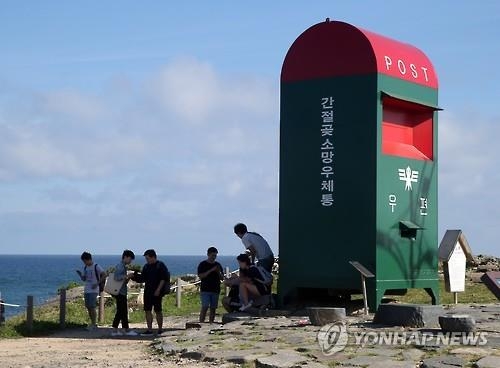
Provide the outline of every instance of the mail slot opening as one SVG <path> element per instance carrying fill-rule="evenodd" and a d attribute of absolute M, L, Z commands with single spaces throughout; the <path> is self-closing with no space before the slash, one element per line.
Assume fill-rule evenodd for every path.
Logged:
<path fill-rule="evenodd" d="M 431 107 L 403 100 L 389 96 L 384 96 L 383 101 L 382 142 L 382 154 L 397 156 L 414 159 L 429 160 L 433 160 L 433 113 L 435 109 Z"/>
<path fill-rule="evenodd" d="M 401 237 L 406 238 L 410 238 L 408 239 L 414 240 L 416 239 L 417 231 L 417 230 L 421 230 L 424 229 L 420 226 L 410 221 L 400 221 L 399 224 L 400 233 Z"/>

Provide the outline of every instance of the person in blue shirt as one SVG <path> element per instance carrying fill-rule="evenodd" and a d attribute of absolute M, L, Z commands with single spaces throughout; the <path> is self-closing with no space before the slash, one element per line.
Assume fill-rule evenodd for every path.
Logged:
<path fill-rule="evenodd" d="M 123 335 L 132 336 L 136 336 L 139 334 L 129 328 L 127 298 L 127 284 L 130 279 L 133 278 L 133 274 L 127 275 L 127 267 L 135 258 L 134 253 L 130 250 L 125 250 L 122 255 L 122 259 L 120 263 L 115 266 L 114 279 L 117 281 L 122 281 L 123 283 L 118 295 L 113 296 L 116 301 L 116 311 L 112 326 L 113 328 L 112 336 L 119 336 Z M 120 322 L 125 333 L 121 333 L 118 329 Z"/>

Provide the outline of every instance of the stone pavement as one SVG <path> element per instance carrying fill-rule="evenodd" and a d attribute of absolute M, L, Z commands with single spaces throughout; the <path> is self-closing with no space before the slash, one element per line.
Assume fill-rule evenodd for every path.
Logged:
<path fill-rule="evenodd" d="M 440 326 L 420 328 L 391 327 L 376 325 L 372 322 L 373 316 L 347 316 L 346 321 L 346 340 L 341 340 L 342 330 L 338 325 L 324 327 L 311 325 L 307 316 L 252 317 L 247 315 L 234 322 L 227 323 L 223 325 L 193 324 L 186 330 L 186 319 L 177 318 L 168 320 L 167 331 L 153 343 L 158 354 L 163 354 L 179 364 L 187 364 L 192 361 L 211 363 L 215 366 L 232 367 L 242 365 L 246 367 L 279 368 L 300 367 L 316 368 L 325 367 L 413 368 L 417 367 L 438 368 L 468 367 L 489 368 L 500 368 L 500 304 L 482 305 L 461 305 L 445 307 L 445 314 L 470 314 L 476 321 L 476 334 L 465 337 L 465 342 L 462 335 L 440 335 Z M 345 348 L 341 348 L 342 342 L 346 343 Z"/>

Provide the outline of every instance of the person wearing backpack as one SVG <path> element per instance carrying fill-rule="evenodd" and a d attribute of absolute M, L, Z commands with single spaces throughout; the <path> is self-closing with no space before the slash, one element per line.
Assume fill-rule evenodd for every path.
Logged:
<path fill-rule="evenodd" d="M 123 283 L 117 295 L 113 295 L 116 301 L 116 313 L 112 324 L 113 330 L 110 336 L 120 336 L 124 335 L 129 336 L 136 336 L 139 334 L 129 328 L 127 298 L 127 283 L 134 275 L 127 275 L 127 267 L 135 258 L 135 254 L 130 250 L 125 250 L 122 255 L 122 259 L 120 263 L 116 265 L 113 275 L 114 280 L 121 282 Z M 118 330 L 119 323 L 121 322 L 124 331 L 123 333 Z"/>
<path fill-rule="evenodd" d="M 240 254 L 237 258 L 240 268 L 240 277 L 239 288 L 240 300 L 242 305 L 239 310 L 244 311 L 253 305 L 253 300 L 260 296 L 269 294 L 271 290 L 269 282 L 260 270 L 258 266 L 253 265 L 248 254 Z"/>
<path fill-rule="evenodd" d="M 163 324 L 162 297 L 170 292 L 170 274 L 166 265 L 157 259 L 157 255 L 154 249 L 149 249 L 144 252 L 144 255 L 146 262 L 140 274 L 135 274 L 134 280 L 138 282 L 144 282 L 145 286 L 144 291 L 144 308 L 147 327 L 147 330 L 140 335 L 146 336 L 153 335 L 152 327 L 153 321 L 153 316 L 152 314 L 153 308 L 155 313 L 158 326 L 158 334 L 163 333 Z"/>
<path fill-rule="evenodd" d="M 88 252 L 83 252 L 80 258 L 84 264 L 83 272 L 79 270 L 76 271 L 80 277 L 81 280 L 85 282 L 84 291 L 85 306 L 88 312 L 90 320 L 90 323 L 87 328 L 89 331 L 97 329 L 96 321 L 97 317 L 96 309 L 97 303 L 97 297 L 100 292 L 106 277 L 106 272 L 97 264 L 93 264 L 92 255 Z"/>
<path fill-rule="evenodd" d="M 214 247 L 209 247 L 207 251 L 207 259 L 198 264 L 197 273 L 201 281 L 200 289 L 201 307 L 199 319 L 200 323 L 204 323 L 208 309 L 210 309 L 209 319 L 209 323 L 214 323 L 218 301 L 221 289 L 220 285 L 222 280 L 224 279 L 223 270 L 221 264 L 216 261 L 218 250 Z"/>
<path fill-rule="evenodd" d="M 274 263 L 274 255 L 268 243 L 260 234 L 253 232 L 248 232 L 246 224 L 239 223 L 234 226 L 234 232 L 241 240 L 247 250 L 250 254 L 252 264 L 257 258 L 257 265 L 262 267 L 271 273 Z"/>

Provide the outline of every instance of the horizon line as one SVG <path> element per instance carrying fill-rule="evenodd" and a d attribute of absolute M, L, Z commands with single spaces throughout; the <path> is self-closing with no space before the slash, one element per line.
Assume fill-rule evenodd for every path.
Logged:
<path fill-rule="evenodd" d="M 52 253 L 48 254 L 36 253 L 17 254 L 11 253 L 0 253 L 0 256 L 72 256 L 79 257 L 82 255 L 80 254 L 58 254 Z M 206 254 L 158 254 L 158 256 L 206 256 Z M 92 253 L 92 256 L 115 256 L 120 257 L 120 254 L 100 254 Z M 232 256 L 236 257 L 239 255 L 237 254 L 223 254 L 225 255 L 218 254 L 218 257 L 223 256 L 221 257 Z"/>

